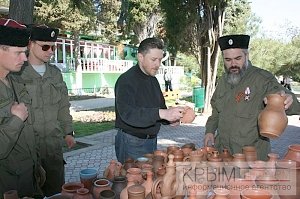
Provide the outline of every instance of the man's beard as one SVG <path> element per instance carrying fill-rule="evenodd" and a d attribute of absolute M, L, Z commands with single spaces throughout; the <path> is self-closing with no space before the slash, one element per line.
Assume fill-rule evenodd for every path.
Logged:
<path fill-rule="evenodd" d="M 245 72 L 247 68 L 247 65 L 246 67 L 247 62 L 245 62 L 242 68 L 240 68 L 237 66 L 233 66 L 228 69 L 225 66 L 226 70 L 225 68 L 227 75 L 227 82 L 232 85 L 237 85 L 241 80 L 244 75 Z M 231 73 L 230 69 L 237 69 L 240 71 L 237 73 Z"/>

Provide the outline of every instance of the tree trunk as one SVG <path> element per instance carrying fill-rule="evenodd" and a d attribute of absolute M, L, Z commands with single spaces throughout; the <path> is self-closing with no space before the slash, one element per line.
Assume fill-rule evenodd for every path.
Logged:
<path fill-rule="evenodd" d="M 80 47 L 79 36 L 79 32 L 75 30 L 73 31 L 74 47 L 74 55 L 75 67 L 76 71 L 81 71 L 83 66 L 81 66 L 81 60 Z"/>
<path fill-rule="evenodd" d="M 35 0 L 10 0 L 9 13 L 9 18 L 13 19 L 23 24 L 32 24 L 33 22 L 33 13 Z"/>

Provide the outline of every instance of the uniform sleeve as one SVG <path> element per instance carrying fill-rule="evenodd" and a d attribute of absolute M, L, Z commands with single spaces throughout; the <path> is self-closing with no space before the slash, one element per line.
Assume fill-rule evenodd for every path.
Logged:
<path fill-rule="evenodd" d="M 291 106 L 286 110 L 286 114 L 289 115 L 296 115 L 300 114 L 300 104 L 295 94 L 286 88 L 281 85 L 273 75 L 269 74 L 269 75 L 264 72 L 263 71 L 263 76 L 264 74 L 267 78 L 268 79 L 266 87 L 267 93 L 267 94 L 276 93 L 284 89 L 285 93 L 291 94 L 293 98 L 293 102 Z"/>
<path fill-rule="evenodd" d="M 66 135 L 74 131 L 72 123 L 72 117 L 70 113 L 70 105 L 67 87 L 65 82 L 64 82 L 61 74 L 58 74 L 59 81 L 58 79 L 58 81 L 60 85 L 61 99 L 59 103 L 58 121 L 59 121 L 64 133 L 64 135 Z"/>
<path fill-rule="evenodd" d="M 149 127 L 154 125 L 157 123 L 156 122 L 160 120 L 159 113 L 159 109 L 164 107 L 162 107 L 149 108 L 145 107 L 137 106 L 135 102 L 136 102 L 135 97 L 136 95 L 134 94 L 136 89 L 134 88 L 133 83 L 122 78 L 119 78 L 117 82 L 115 87 L 116 103 L 116 109 L 118 112 L 123 122 L 134 127 L 143 128 Z"/>
<path fill-rule="evenodd" d="M 211 99 L 212 113 L 210 117 L 208 119 L 205 126 L 206 130 L 205 129 L 205 134 L 210 133 L 215 133 L 216 129 L 217 131 L 218 126 L 219 116 L 219 111 L 218 113 L 215 103 L 216 105 L 217 88 L 213 95 Z"/>
<path fill-rule="evenodd" d="M 0 130 L 0 159 L 3 159 L 7 157 L 15 145 L 17 141 L 24 126 L 24 123 L 19 117 L 12 115 L 10 117 L 6 118 L 1 117 Z M 0 109 L 0 113 L 2 113 L 2 111 L 4 110 Z"/>

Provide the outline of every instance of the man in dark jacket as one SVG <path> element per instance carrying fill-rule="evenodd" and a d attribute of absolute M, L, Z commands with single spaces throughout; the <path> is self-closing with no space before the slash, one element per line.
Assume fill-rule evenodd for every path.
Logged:
<path fill-rule="evenodd" d="M 69 110 L 70 106 L 67 88 L 62 76 L 60 69 L 53 65 L 48 63 L 49 60 L 54 53 L 56 48 L 55 43 L 59 31 L 60 30 L 43 25 L 31 27 L 31 33 L 29 47 L 28 63 L 25 63 L 20 73 L 16 75 L 19 81 L 25 85 L 32 99 L 32 105 L 34 112 L 34 121 L 33 126 L 36 133 L 40 156 L 42 165 L 46 172 L 46 180 L 42 188 L 45 196 L 50 196 L 61 192 L 61 187 L 64 183 L 64 164 L 62 147 L 64 139 L 68 147 L 72 147 L 75 143 L 73 135 L 72 118 Z"/>
<path fill-rule="evenodd" d="M 14 80 L 10 73 L 20 71 L 23 64 L 27 59 L 25 52 L 26 52 L 29 39 L 29 35 L 26 29 L 26 27 L 11 19 L 0 19 L 0 104 L 0 198 L 2 198 L 4 192 L 14 189 L 17 190 L 20 197 L 28 196 L 29 197 L 33 197 L 37 190 L 37 184 L 34 175 L 34 169 L 37 162 L 37 155 L 34 134 L 32 127 L 32 114 L 30 111 L 31 100 L 23 84 L 14 81 Z"/>
<path fill-rule="evenodd" d="M 157 149 L 157 135 L 160 129 L 161 123 L 164 121 L 174 125 L 179 124 L 179 120 L 183 115 L 184 109 L 181 107 L 175 107 L 167 109 L 163 95 L 158 81 L 155 76 L 158 70 L 161 65 L 161 61 L 163 57 L 163 50 L 164 46 L 162 41 L 157 38 L 147 38 L 140 43 L 138 50 L 138 64 L 134 66 L 120 76 L 117 81 L 115 88 L 115 99 L 116 119 L 115 126 L 119 129 L 115 139 L 115 147 L 117 159 L 122 163 L 128 158 L 130 157 L 135 159 L 147 153 L 151 153 Z"/>

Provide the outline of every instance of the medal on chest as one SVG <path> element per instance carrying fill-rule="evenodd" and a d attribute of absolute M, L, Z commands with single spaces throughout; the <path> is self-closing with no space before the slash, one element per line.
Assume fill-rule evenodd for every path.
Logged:
<path fill-rule="evenodd" d="M 235 101 L 238 102 L 240 102 L 243 98 L 244 100 L 245 101 L 249 101 L 250 99 L 250 95 L 251 91 L 249 87 L 245 87 L 247 88 L 243 91 L 238 92 L 238 93 L 235 97 Z"/>

